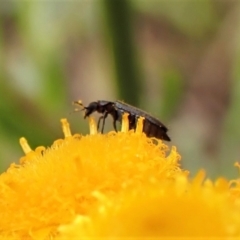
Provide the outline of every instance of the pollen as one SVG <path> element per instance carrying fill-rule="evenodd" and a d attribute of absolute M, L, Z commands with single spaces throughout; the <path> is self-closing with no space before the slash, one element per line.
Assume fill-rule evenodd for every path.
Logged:
<path fill-rule="evenodd" d="M 61 119 L 63 133 L 65 138 L 72 136 L 71 133 L 70 127 L 68 122 L 67 119 Z"/>

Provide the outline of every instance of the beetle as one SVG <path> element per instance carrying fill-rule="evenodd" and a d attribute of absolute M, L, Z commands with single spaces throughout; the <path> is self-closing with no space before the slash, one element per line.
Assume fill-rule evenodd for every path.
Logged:
<path fill-rule="evenodd" d="M 136 129 L 137 121 L 139 117 L 144 117 L 143 132 L 149 137 L 153 137 L 167 141 L 171 141 L 170 137 L 167 134 L 168 128 L 156 118 L 144 111 L 119 100 L 115 101 L 115 102 L 103 100 L 100 100 L 92 102 L 87 106 L 84 106 L 81 101 L 75 101 L 74 103 L 82 106 L 85 111 L 84 118 L 89 117 L 92 113 L 97 112 L 103 114 L 98 120 L 97 129 L 99 129 L 101 120 L 102 122 L 102 127 L 101 132 L 103 132 L 105 124 L 105 120 L 110 113 L 113 119 L 113 126 L 115 131 L 117 131 L 116 122 L 122 120 L 122 116 L 124 113 L 128 113 L 129 125 L 129 129 Z"/>

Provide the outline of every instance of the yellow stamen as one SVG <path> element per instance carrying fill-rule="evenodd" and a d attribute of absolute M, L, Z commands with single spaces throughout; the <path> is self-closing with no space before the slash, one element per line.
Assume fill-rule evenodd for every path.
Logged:
<path fill-rule="evenodd" d="M 125 132 L 125 133 L 129 131 L 129 122 L 128 118 L 129 114 L 128 113 L 124 113 L 122 117 L 122 121 L 121 132 Z"/>
<path fill-rule="evenodd" d="M 32 151 L 32 150 L 27 141 L 23 136 L 22 138 L 20 138 L 19 142 L 20 140 L 20 144 L 22 148 L 24 153 L 26 154 Z"/>
<path fill-rule="evenodd" d="M 95 120 L 91 117 L 88 118 L 89 121 L 90 135 L 94 135 L 97 134 L 97 128 Z"/>
<path fill-rule="evenodd" d="M 143 131 L 143 125 L 144 117 L 139 117 L 137 123 L 136 129 L 136 133 L 142 133 Z"/>
<path fill-rule="evenodd" d="M 63 134 L 64 132 L 64 137 L 66 138 L 72 136 L 68 121 L 66 120 L 68 119 L 61 119 Z"/>

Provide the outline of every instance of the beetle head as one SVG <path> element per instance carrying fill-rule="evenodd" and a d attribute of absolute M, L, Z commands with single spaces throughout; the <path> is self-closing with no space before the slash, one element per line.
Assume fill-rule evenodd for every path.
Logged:
<path fill-rule="evenodd" d="M 99 110 L 99 106 L 98 102 L 92 102 L 86 107 L 83 108 L 87 111 L 85 111 L 85 115 L 84 118 L 88 117 L 89 116 L 94 112 Z"/>
<path fill-rule="evenodd" d="M 88 106 L 84 106 L 82 102 L 83 101 L 78 100 L 80 101 L 75 101 L 74 103 L 82 107 L 84 107 L 80 110 L 85 110 L 85 113 L 84 118 L 88 117 L 93 113 L 96 111 L 100 113 L 104 113 L 105 109 L 103 105 L 99 101 L 91 102 Z"/>

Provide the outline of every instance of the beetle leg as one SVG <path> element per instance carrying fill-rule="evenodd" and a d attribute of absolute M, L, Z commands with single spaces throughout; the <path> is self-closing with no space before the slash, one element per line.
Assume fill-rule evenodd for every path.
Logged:
<path fill-rule="evenodd" d="M 116 121 L 118 120 L 114 119 L 113 122 L 114 129 L 117 133 Z"/>
<path fill-rule="evenodd" d="M 107 119 L 108 113 L 109 112 L 105 112 L 103 116 L 100 118 L 103 119 L 102 128 L 101 133 L 103 133 L 105 122 L 106 117 Z"/>
<path fill-rule="evenodd" d="M 129 120 L 129 129 L 136 129 L 136 123 L 138 118 L 136 116 L 129 114 L 128 118 Z"/>
<path fill-rule="evenodd" d="M 97 130 L 99 130 L 101 120 L 105 117 L 102 115 L 103 116 L 99 117 L 97 126 Z"/>
<path fill-rule="evenodd" d="M 113 118 L 113 126 L 115 131 L 117 132 L 117 129 L 116 122 L 119 121 L 121 122 L 122 120 L 122 112 L 121 111 L 116 109 L 116 110 L 111 113 L 111 114 Z"/>

